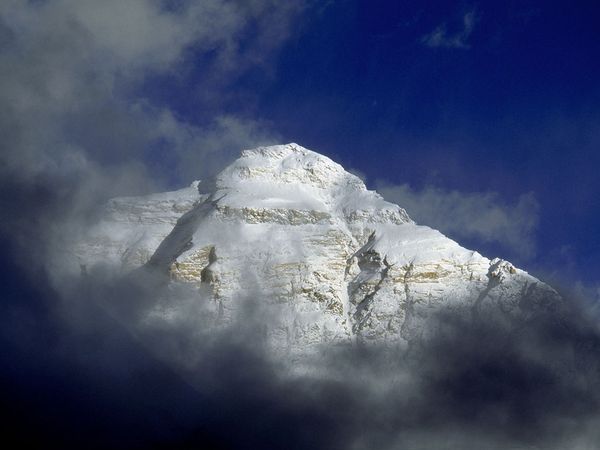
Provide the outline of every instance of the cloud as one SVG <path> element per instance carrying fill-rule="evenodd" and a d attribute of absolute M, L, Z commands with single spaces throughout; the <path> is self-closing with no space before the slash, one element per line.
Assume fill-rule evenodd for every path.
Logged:
<path fill-rule="evenodd" d="M 197 105 L 207 117 L 216 117 L 224 113 L 214 109 L 215 99 L 226 97 L 226 87 L 249 67 L 264 64 L 289 35 L 289 21 L 302 11 L 300 2 L 286 2 L 285 7 L 269 2 L 226 2 L 214 0 L 203 2 L 170 2 L 171 8 L 164 7 L 166 3 L 152 0 L 92 1 L 56 0 L 40 2 L 7 1 L 0 8 L 0 27 L 7 38 L 0 51 L 0 98 L 5 106 L 0 122 L 8 151 L 3 152 L 3 161 L 9 169 L 28 176 L 62 166 L 64 158 L 125 163 L 133 159 L 143 161 L 144 151 L 159 137 L 156 132 L 164 115 L 171 113 L 166 105 L 152 105 L 152 100 L 144 95 L 141 83 L 149 76 L 183 76 L 197 60 L 202 60 L 204 77 L 194 89 L 210 93 L 211 102 Z M 203 127 L 187 123 L 170 129 L 186 132 L 196 126 L 195 134 L 202 134 Z M 203 149 L 175 147 L 172 151 L 175 155 L 193 151 L 199 153 Z M 248 120 L 244 128 L 251 128 L 254 122 Z M 208 126 L 213 135 L 218 126 Z M 236 116 L 238 124 L 245 119 Z M 180 120 L 173 113 L 172 120 Z"/>
<path fill-rule="evenodd" d="M 130 336 L 133 326 L 125 327 L 106 312 L 89 289 L 96 288 L 99 294 L 113 294 L 121 301 L 134 297 L 135 289 L 109 276 L 84 288 L 79 281 L 58 278 L 55 255 L 66 238 L 85 229 L 108 198 L 160 190 L 171 183 L 180 186 L 211 174 L 245 147 L 272 142 L 275 135 L 266 123 L 235 109 L 228 103 L 236 80 L 252 67 L 270 71 L 272 59 L 294 30 L 289 24 L 302 14 L 303 2 L 248 1 L 128 0 L 53 0 L 31 1 L 11 0 L 0 2 L 0 190 L 0 231 L 2 278 L 0 333 L 2 387 L 13 392 L 2 406 L 14 411 L 15 438 L 32 440 L 31 429 L 50 431 L 57 424 L 53 439 L 81 438 L 98 426 L 111 428 L 111 442 L 125 447 L 112 425 L 125 417 L 140 425 L 148 416 L 142 407 L 130 407 L 129 403 L 148 404 L 148 392 L 158 386 L 167 393 L 151 404 L 158 409 L 169 403 L 171 414 L 178 416 L 177 402 L 184 404 L 191 388 Z M 156 101 L 145 87 L 149 79 L 187 87 L 201 118 L 195 122 L 183 119 L 169 104 Z M 98 425 L 88 422 L 80 434 L 72 431 L 80 417 L 77 410 L 92 405 L 98 413 Z M 119 395 L 103 378 L 127 386 Z M 104 397 L 112 407 L 112 413 L 100 413 Z M 49 389 L 31 387 L 47 379 Z M 160 437 L 146 427 L 145 432 L 155 440 Z M 65 407 L 52 419 L 54 406 Z M 135 381 L 139 373 L 151 382 Z M 96 389 L 107 390 L 105 394 L 89 394 Z M 137 375 L 123 375 L 130 367 Z"/>
<path fill-rule="evenodd" d="M 512 205 L 501 200 L 497 194 L 491 192 L 483 193 L 464 193 L 457 191 L 449 191 L 430 185 L 419 191 L 414 189 L 407 184 L 396 186 L 380 183 L 378 190 L 386 199 L 402 206 L 415 221 L 438 229 L 457 239 L 473 239 L 483 242 L 492 242 L 500 244 L 521 257 L 532 257 L 535 253 L 535 232 L 539 219 L 539 204 L 532 193 L 524 194 Z"/>
<path fill-rule="evenodd" d="M 229 328 L 209 333 L 205 327 L 211 320 L 210 306 L 202 291 L 189 286 L 167 287 L 151 272 L 116 278 L 97 272 L 71 282 L 65 310 L 52 306 L 57 294 L 43 277 L 30 278 L 28 272 L 14 271 L 10 285 L 19 287 L 19 298 L 10 295 L 0 308 L 18 319 L 42 297 L 49 309 L 24 320 L 9 320 L 0 330 L 0 338 L 17 341 L 22 354 L 0 352 L 5 381 L 11 388 L 3 400 L 12 412 L 7 433 L 23 442 L 68 447 L 233 448 L 295 448 L 299 449 L 362 448 L 401 449 L 424 448 L 546 448 L 592 448 L 598 437 L 600 337 L 595 316 L 567 301 L 565 314 L 544 316 L 509 325 L 503 315 L 480 322 L 457 310 L 441 311 L 431 324 L 432 335 L 409 356 L 393 346 L 382 348 L 373 346 L 326 349 L 318 370 L 307 377 L 287 376 L 273 363 L 262 343 L 261 292 L 250 289 L 239 299 L 249 304 L 251 315 L 242 314 Z M 178 326 L 138 328 L 145 309 L 169 295 L 169 302 L 183 302 Z M 9 269 L 5 253 L 0 256 L 0 268 Z"/>
<path fill-rule="evenodd" d="M 452 32 L 448 31 L 448 25 L 445 23 L 437 27 L 430 33 L 421 38 L 421 43 L 429 47 L 434 48 L 440 47 L 443 48 L 466 49 L 470 48 L 468 41 L 479 19 L 475 9 L 473 9 L 463 14 L 460 29 Z"/>
<path fill-rule="evenodd" d="M 34 1 L 7 0 L 0 5 L 0 101 L 3 107 L 0 117 L 0 181 L 5 209 L 10 212 L 0 225 L 0 232 L 17 239 L 29 248 L 21 254 L 36 253 L 35 263 L 44 265 L 53 247 L 60 245 L 61 236 L 81 229 L 106 199 L 120 195 L 132 195 L 188 184 L 192 180 L 208 176 L 235 156 L 241 148 L 274 142 L 277 136 L 268 125 L 238 109 L 231 109 L 230 96 L 237 79 L 249 69 L 259 67 L 268 72 L 273 57 L 289 37 L 293 29 L 289 24 L 303 13 L 303 2 L 209 0 L 204 2 L 147 0 L 60 0 Z M 196 122 L 185 120 L 167 103 L 157 101 L 145 87 L 149 79 L 189 88 L 200 116 Z"/>

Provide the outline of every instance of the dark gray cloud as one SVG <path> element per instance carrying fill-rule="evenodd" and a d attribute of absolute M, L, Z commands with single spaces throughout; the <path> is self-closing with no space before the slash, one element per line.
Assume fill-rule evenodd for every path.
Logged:
<path fill-rule="evenodd" d="M 3 410 L 11 412 L 10 437 L 33 443 L 63 442 L 73 444 L 84 438 L 88 446 L 127 446 L 127 442 L 156 442 L 169 428 L 182 426 L 181 413 L 196 398 L 188 384 L 152 355 L 131 336 L 132 327 L 122 326 L 126 317 L 115 321 L 115 314 L 135 314 L 142 304 L 135 303 L 110 315 L 94 293 L 117 296 L 123 306 L 141 296 L 132 283 L 122 283 L 107 275 L 90 286 L 57 277 L 55 251 L 63 246 L 65 238 L 85 228 L 107 197 L 160 190 L 172 178 L 197 179 L 212 173 L 242 148 L 272 141 L 274 133 L 258 121 L 218 110 L 219 99 L 225 99 L 230 84 L 249 69 L 259 67 L 268 72 L 272 57 L 289 36 L 289 22 L 302 13 L 302 2 L 264 2 L 124 0 L 103 2 L 59 0 L 29 1 L 9 0 L 0 4 L 0 212 L 0 231 L 2 278 L 0 374 L 4 393 Z M 196 85 L 197 91 L 211 94 L 198 97 L 198 107 L 209 118 L 200 125 L 183 121 L 176 113 L 144 96 L 143 83 L 150 77 L 185 77 L 199 58 L 206 74 Z M 155 153 L 166 147 L 165 155 Z"/>
<path fill-rule="evenodd" d="M 431 325 L 436 332 L 408 355 L 393 347 L 330 348 L 323 356 L 318 370 L 307 377 L 285 376 L 260 342 L 261 313 L 247 316 L 218 332 L 197 335 L 204 311 L 197 309 L 184 326 L 140 331 L 137 322 L 147 308 L 170 292 L 170 301 L 186 301 L 190 293 L 201 300 L 203 292 L 172 292 L 150 268 L 117 279 L 99 271 L 71 282 L 67 294 L 53 291 L 51 283 L 39 274 L 15 271 L 11 259 L 3 258 L 3 270 L 13 270 L 12 285 L 18 293 L 3 303 L 3 317 L 26 318 L 28 323 L 14 320 L 2 325 L 2 341 L 15 343 L 1 357 L 5 383 L 11 387 L 7 407 L 17 410 L 10 433 L 25 442 L 107 448 L 207 448 L 416 449 L 593 448 L 598 439 L 600 336 L 595 316 L 579 302 L 568 303 L 570 310 L 562 315 L 539 316 L 516 325 L 500 320 L 474 321 L 469 313 L 453 311 L 441 312 Z M 250 308 L 255 308 L 261 292 L 247 292 Z M 194 364 L 177 363 L 182 354 Z M 32 427 L 37 433 L 27 433 L 20 427 Z"/>

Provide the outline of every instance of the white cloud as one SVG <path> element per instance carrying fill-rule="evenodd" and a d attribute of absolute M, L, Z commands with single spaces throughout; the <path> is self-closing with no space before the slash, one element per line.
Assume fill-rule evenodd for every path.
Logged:
<path fill-rule="evenodd" d="M 471 47 L 468 41 L 473 31 L 478 20 L 478 16 L 473 8 L 462 16 L 462 27 L 457 31 L 453 32 L 449 32 L 447 23 L 444 23 L 437 27 L 430 33 L 422 37 L 421 42 L 426 46 L 434 48 L 439 47 L 459 49 L 467 49 Z"/>
<path fill-rule="evenodd" d="M 433 227 L 458 239 L 463 238 L 474 239 L 484 242 L 496 242 L 522 257 L 532 257 L 535 252 L 535 238 L 534 233 L 539 220 L 539 204 L 532 193 L 524 194 L 512 205 L 501 200 L 497 194 L 491 192 L 481 193 L 467 193 L 445 190 L 437 187 L 429 186 L 417 191 L 406 184 L 397 186 L 380 184 L 378 191 L 388 200 L 398 204 L 407 210 L 408 214 L 417 222 Z"/>
<path fill-rule="evenodd" d="M 9 170 L 29 177 L 44 170 L 45 164 L 56 166 L 66 153 L 77 151 L 84 157 L 96 161 L 127 162 L 133 159 L 139 160 L 151 137 L 158 138 L 164 116 L 171 114 L 171 121 L 179 121 L 178 117 L 151 104 L 138 88 L 147 75 L 161 73 L 182 74 L 202 56 L 210 54 L 202 69 L 204 75 L 195 90 L 210 93 L 210 102 L 201 103 L 209 96 L 199 97 L 198 108 L 216 120 L 205 129 L 186 122 L 171 127 L 166 138 L 183 143 L 189 134 L 200 135 L 207 132 L 212 140 L 210 153 L 215 157 L 216 133 L 220 129 L 226 142 L 230 143 L 230 129 L 222 126 L 221 112 L 213 109 L 228 93 L 227 86 L 248 68 L 265 64 L 287 38 L 291 30 L 290 21 L 302 11 L 302 2 L 246 1 L 233 2 L 218 0 L 197 2 L 183 1 L 168 9 L 159 0 L 52 0 L 37 3 L 8 0 L 0 4 L 0 30 L 6 38 L 0 49 L 0 100 L 5 107 L 0 122 L 5 146 L 12 151 L 3 152 L 2 161 Z M 229 116 L 229 122 L 238 124 L 237 132 L 244 128 L 248 135 L 265 137 L 264 127 L 250 131 L 258 122 Z M 178 158 L 189 163 L 185 152 L 202 153 L 204 147 L 172 148 Z M 177 130 L 185 134 L 177 138 L 172 135 Z M 255 142 L 249 137 L 247 146 Z"/>

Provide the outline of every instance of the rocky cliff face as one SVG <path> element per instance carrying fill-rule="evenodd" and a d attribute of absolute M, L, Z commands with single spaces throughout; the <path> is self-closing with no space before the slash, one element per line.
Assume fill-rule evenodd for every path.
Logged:
<path fill-rule="evenodd" d="M 559 307 L 560 298 L 553 289 L 502 259 L 491 260 L 462 247 L 435 230 L 415 224 L 403 209 L 386 201 L 374 191 L 368 191 L 362 181 L 326 157 L 294 144 L 247 150 L 213 180 L 193 183 L 188 189 L 144 197 L 114 199 L 108 204 L 104 218 L 75 248 L 78 262 L 89 269 L 99 262 L 119 267 L 124 271 L 146 264 L 169 273 L 172 284 L 196 288 L 204 294 L 195 301 L 204 302 L 211 326 L 223 326 L 244 315 L 242 298 L 252 297 L 264 307 L 264 337 L 274 349 L 295 353 L 329 343 L 377 342 L 410 345 L 434 331 L 427 324 L 430 317 L 442 308 L 459 309 L 479 320 L 501 317 L 520 323 L 532 315 Z M 181 315 L 190 311 L 165 301 L 150 312 L 145 319 L 149 325 L 175 326 Z"/>

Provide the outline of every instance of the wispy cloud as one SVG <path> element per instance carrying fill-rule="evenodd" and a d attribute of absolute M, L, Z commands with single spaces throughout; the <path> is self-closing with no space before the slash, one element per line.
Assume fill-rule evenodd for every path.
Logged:
<path fill-rule="evenodd" d="M 0 188 L 6 195 L 5 209 L 20 212 L 8 215 L 0 226 L 0 233 L 25 234 L 20 241 L 36 248 L 39 263 L 45 260 L 38 254 L 47 246 L 60 241 L 57 237 L 89 216 L 89 211 L 110 197 L 162 189 L 170 182 L 186 183 L 206 176 L 233 157 L 240 148 L 272 142 L 275 134 L 259 120 L 250 119 L 237 109 L 223 108 L 237 79 L 249 69 L 259 67 L 266 69 L 293 29 L 289 24 L 303 12 L 303 2 L 237 1 L 208 0 L 203 2 L 139 0 L 60 0 L 28 2 L 8 0 L 0 3 L 0 103 L 4 106 L 0 115 Z M 165 102 L 156 102 L 145 88 L 146 79 L 162 77 L 184 87 L 190 83 L 185 77 L 194 70 L 194 84 L 188 88 L 203 121 L 184 119 Z M 46 201 L 40 202 L 39 191 L 48 195 Z M 30 230 L 36 223 L 42 228 L 34 232 Z"/>
<path fill-rule="evenodd" d="M 459 29 L 455 31 L 449 31 L 448 26 L 446 22 L 438 26 L 430 33 L 421 38 L 421 42 L 426 46 L 434 48 L 440 47 L 444 48 L 465 49 L 470 48 L 469 39 L 479 19 L 475 9 L 472 9 L 464 14 L 461 19 L 461 25 Z"/>
<path fill-rule="evenodd" d="M 421 190 L 417 190 L 406 184 L 395 186 L 380 184 L 378 189 L 387 200 L 395 202 L 404 208 L 415 221 L 438 229 L 457 239 L 463 238 L 498 243 L 518 255 L 525 258 L 532 257 L 535 253 L 535 231 L 539 218 L 539 204 L 532 193 L 521 195 L 515 203 L 511 204 L 504 201 L 496 194 L 491 192 L 481 193 L 476 192 L 470 193 L 446 190 L 438 187 L 428 186 Z"/>
<path fill-rule="evenodd" d="M 216 117 L 222 114 L 214 106 L 226 97 L 228 85 L 248 68 L 264 64 L 289 36 L 291 28 L 286 26 L 302 10 L 300 2 L 288 2 L 282 6 L 272 2 L 225 2 L 217 0 L 198 2 L 172 2 L 170 8 L 164 7 L 165 2 L 145 0 L 108 0 L 104 2 L 63 0 L 43 2 L 25 2 L 8 0 L 0 5 L 0 28 L 6 38 L 0 49 L 0 98 L 4 107 L 0 123 L 4 145 L 12 150 L 1 154 L 7 168 L 29 176 L 62 165 L 64 158 L 77 158 L 81 161 L 124 162 L 141 158 L 151 136 L 156 140 L 164 114 L 170 114 L 168 106 L 155 104 L 143 93 L 142 84 L 148 76 L 169 75 L 184 77 L 187 70 L 199 60 L 203 61 L 194 90 L 211 94 L 199 97 L 198 110 L 204 110 L 205 115 Z M 170 127 L 170 133 L 178 130 L 187 134 L 193 125 L 182 122 L 179 127 Z M 193 150 L 175 146 L 171 151 L 176 154 Z M 208 125 L 212 135 L 219 126 Z"/>

